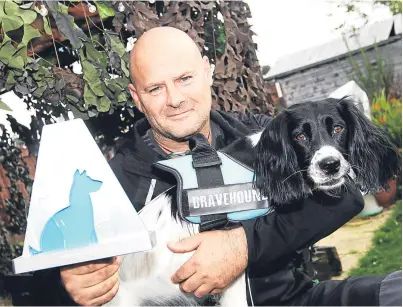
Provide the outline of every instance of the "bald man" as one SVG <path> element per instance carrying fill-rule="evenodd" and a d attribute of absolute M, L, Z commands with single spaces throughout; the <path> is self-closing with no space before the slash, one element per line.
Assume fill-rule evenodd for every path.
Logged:
<path fill-rule="evenodd" d="M 188 141 L 191 136 L 201 132 L 215 149 L 220 149 L 230 144 L 238 138 L 262 129 L 271 119 L 263 115 L 253 116 L 242 122 L 223 112 L 211 110 L 212 99 L 211 95 L 212 75 L 208 58 L 202 57 L 194 42 L 182 31 L 167 27 L 158 27 L 144 33 L 137 41 L 131 53 L 130 70 L 132 81 L 129 87 L 133 99 L 138 109 L 146 117 L 135 124 L 133 137 L 119 149 L 110 164 L 120 183 L 137 211 L 154 198 L 177 183 L 174 178 L 151 167 L 155 162 L 186 154 L 189 150 Z M 219 293 L 247 268 L 250 279 L 248 299 L 256 304 L 285 304 L 313 287 L 312 279 L 295 266 L 296 251 L 317 241 L 335 230 L 361 211 L 363 204 L 361 194 L 353 188 L 338 199 L 320 200 L 308 199 L 296 204 L 302 209 L 286 214 L 270 214 L 259 219 L 241 222 L 242 227 L 225 231 L 217 230 L 201 233 L 180 242 L 170 242 L 167 247 L 174 253 L 195 252 L 190 260 L 183 265 L 172 277 L 172 282 L 178 283 L 183 292 L 193 292 L 196 297 Z M 118 291 L 119 286 L 118 275 L 121 257 L 71 266 L 46 272 L 41 281 L 35 284 L 37 290 L 35 294 L 38 303 L 57 305 L 101 305 L 110 301 Z M 55 286 L 51 292 L 45 290 L 52 280 Z M 312 219 L 316 214 L 322 217 L 313 224 Z"/>

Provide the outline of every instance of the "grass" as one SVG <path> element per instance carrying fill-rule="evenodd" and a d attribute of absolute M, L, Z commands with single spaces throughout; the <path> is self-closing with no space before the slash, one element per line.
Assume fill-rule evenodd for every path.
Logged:
<path fill-rule="evenodd" d="M 393 208 L 392 214 L 383 226 L 375 232 L 371 247 L 367 254 L 360 259 L 358 266 L 349 272 L 349 276 L 378 275 L 383 275 L 398 270 L 402 270 L 402 227 L 401 218 L 398 222 L 397 217 L 402 214 L 402 202 L 400 199 Z"/>

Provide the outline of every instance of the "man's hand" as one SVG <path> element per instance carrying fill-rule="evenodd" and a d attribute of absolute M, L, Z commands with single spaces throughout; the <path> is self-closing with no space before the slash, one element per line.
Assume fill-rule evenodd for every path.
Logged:
<path fill-rule="evenodd" d="M 193 255 L 172 277 L 173 283 L 179 283 L 182 291 L 187 292 L 193 292 L 197 297 L 201 297 L 209 293 L 214 294 L 219 293 L 245 270 L 247 266 L 248 258 L 247 242 L 245 233 L 242 227 L 226 231 L 212 231 L 201 233 L 176 243 L 168 243 L 168 248 L 175 253 L 185 253 L 197 250 Z"/>
<path fill-rule="evenodd" d="M 77 304 L 87 306 L 100 306 L 110 301 L 117 293 L 119 286 L 118 273 L 119 275 L 119 268 L 122 261 L 121 257 L 114 257 L 99 261 L 81 264 L 65 267 L 60 269 L 62 283 L 71 297 Z"/>

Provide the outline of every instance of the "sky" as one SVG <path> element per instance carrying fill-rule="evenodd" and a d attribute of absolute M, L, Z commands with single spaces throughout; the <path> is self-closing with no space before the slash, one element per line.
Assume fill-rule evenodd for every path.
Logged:
<path fill-rule="evenodd" d="M 253 40 L 258 46 L 258 58 L 261 66 L 266 65 L 273 66 L 282 55 L 291 54 L 336 39 L 340 37 L 340 32 L 333 30 L 339 25 L 344 22 L 350 25 L 359 25 L 360 22 L 355 15 L 349 16 L 341 9 L 336 6 L 343 1 L 311 0 L 245 0 L 249 5 L 252 17 L 248 21 L 256 35 Z M 381 5 L 374 7 L 371 5 L 371 1 L 367 0 L 366 3 L 361 4 L 360 9 L 368 15 L 370 23 L 385 19 L 392 16 L 387 8 Z"/>
<path fill-rule="evenodd" d="M 250 7 L 252 16 L 249 20 L 252 30 L 257 34 L 253 38 L 258 47 L 258 58 L 261 66 L 265 65 L 269 65 L 273 66 L 278 59 L 283 55 L 290 54 L 318 45 L 337 38 L 340 34 L 332 30 L 347 19 L 351 24 L 355 24 L 355 20 L 354 16 L 347 18 L 347 15 L 341 10 L 337 8 L 337 4 L 341 1 L 313 0 L 246 0 Z M 22 124 L 29 126 L 31 113 L 26 111 L 25 104 L 17 97 L 12 93 L 7 93 L 0 96 L 3 101 L 13 110 L 12 115 Z M 387 8 L 381 6 L 375 8 L 368 2 L 361 7 L 369 16 L 369 21 L 373 22 L 387 18 L 391 16 Z M 9 123 L 5 120 L 7 112 L 0 110 L 0 123 L 5 124 L 7 128 Z M 329 16 L 331 12 L 333 16 Z"/>

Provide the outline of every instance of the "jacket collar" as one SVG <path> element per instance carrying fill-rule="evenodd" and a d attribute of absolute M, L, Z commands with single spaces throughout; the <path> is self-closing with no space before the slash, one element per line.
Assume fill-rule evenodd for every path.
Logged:
<path fill-rule="evenodd" d="M 124 165 L 122 166 L 127 172 L 139 174 L 144 177 L 153 178 L 158 178 L 161 176 L 154 169 L 153 164 L 158 161 L 163 160 L 164 158 L 144 142 L 142 137 L 151 127 L 146 118 L 144 117 L 137 121 L 134 126 L 134 133 L 132 139 L 126 140 L 122 146 L 117 149 L 117 154 L 122 154 L 124 157 Z M 220 111 L 211 110 L 210 115 L 211 121 L 216 123 L 224 132 L 224 138 L 220 140 L 217 140 L 217 149 L 224 147 L 236 139 L 250 133 L 249 129 L 239 121 L 224 112 Z"/>

